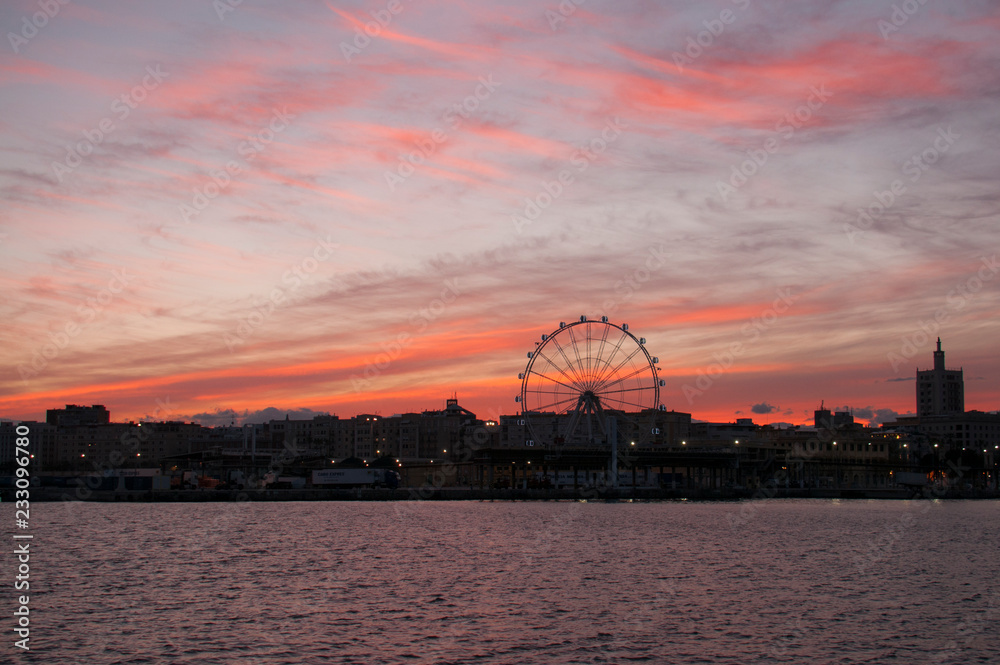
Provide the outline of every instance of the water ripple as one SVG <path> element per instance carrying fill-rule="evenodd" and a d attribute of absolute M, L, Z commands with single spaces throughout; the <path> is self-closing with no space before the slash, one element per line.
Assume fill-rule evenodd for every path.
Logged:
<path fill-rule="evenodd" d="M 775 500 L 755 503 L 735 521 L 728 518 L 744 504 L 682 503 L 384 503 L 138 504 L 82 504 L 41 506 L 32 556 L 32 655 L 50 661 L 97 665 L 168 664 L 475 663 L 502 665 L 517 663 L 1000 663 L 1000 640 L 994 627 L 1000 617 L 1000 502 L 855 502 Z M 9 507 L 2 505 L 0 519 L 10 525 Z"/>

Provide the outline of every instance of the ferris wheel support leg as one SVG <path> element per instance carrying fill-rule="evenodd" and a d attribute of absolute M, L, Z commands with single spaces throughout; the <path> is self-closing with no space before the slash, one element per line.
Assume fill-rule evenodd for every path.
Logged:
<path fill-rule="evenodd" d="M 618 488 L 618 447 L 617 424 L 616 418 L 609 416 L 607 419 L 607 430 L 611 445 L 610 478 L 610 487 L 614 488 Z"/>

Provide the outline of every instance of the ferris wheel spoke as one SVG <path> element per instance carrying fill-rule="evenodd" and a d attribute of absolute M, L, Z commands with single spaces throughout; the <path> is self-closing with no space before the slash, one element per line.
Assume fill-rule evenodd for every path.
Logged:
<path fill-rule="evenodd" d="M 605 326 L 601 339 L 601 342 L 597 352 L 597 358 L 599 362 L 603 362 L 602 360 L 605 346 L 607 342 L 608 333 L 609 333 L 611 329 L 609 326 Z M 598 369 L 598 374 L 600 373 L 600 369 Z M 611 357 L 613 357 L 613 353 Z"/>
<path fill-rule="evenodd" d="M 537 407 L 531 410 L 536 412 L 544 410 L 560 404 L 563 404 L 571 402 L 576 402 L 579 396 L 575 395 L 572 397 L 547 404 Z"/>
<path fill-rule="evenodd" d="M 558 380 L 536 371 L 532 369 L 531 373 L 557 384 L 563 386 L 568 389 L 572 391 L 578 392 L 580 390 L 576 387 L 568 384 Z"/>
<path fill-rule="evenodd" d="M 584 367 L 579 351 L 579 345 L 574 334 L 572 326 L 568 329 L 574 353 L 577 359 L 578 365 L 583 373 L 585 378 L 589 378 L 587 375 L 587 371 Z M 580 383 L 586 383 L 585 381 Z"/>
<path fill-rule="evenodd" d="M 590 330 L 589 332 L 590 323 L 587 323 L 588 330 L 585 334 L 587 335 L 587 350 L 585 350 L 587 362 L 584 362 L 584 357 L 580 357 L 580 343 L 576 341 L 576 337 L 571 327 L 569 331 L 570 340 L 573 340 L 573 352 L 576 356 L 577 364 L 578 362 L 583 373 L 583 381 L 580 382 L 580 385 L 585 386 L 589 391 L 591 381 L 593 374 L 590 367 Z"/>
<path fill-rule="evenodd" d="M 574 385 L 570 386 L 566 386 L 574 390 L 578 390 L 578 380 L 574 377 L 569 376 L 561 367 L 543 352 L 539 351 L 536 353 L 546 360 L 552 368 L 556 370 L 568 381 Z M 533 373 L 543 376 L 543 372 L 538 372 L 532 369 Z"/>
<path fill-rule="evenodd" d="M 637 407 L 640 411 L 652 408 L 648 405 L 644 405 L 639 403 L 618 399 L 620 400 L 614 400 L 621 404 L 626 404 Z M 609 398 L 613 400 L 615 398 Z"/>
<path fill-rule="evenodd" d="M 605 378 L 600 382 L 596 388 L 597 390 L 601 390 L 610 382 L 619 381 L 624 378 L 628 378 L 649 368 L 648 367 L 644 367 L 626 377 L 619 377 L 618 374 L 626 364 L 630 362 L 634 358 L 642 351 L 642 347 L 640 346 L 633 351 L 619 364 L 608 374 L 605 374 Z"/>
<path fill-rule="evenodd" d="M 596 395 L 603 397 L 610 394 L 616 394 L 622 392 L 650 391 L 654 388 L 650 386 L 636 386 L 638 387 L 626 388 L 607 388 L 598 392 L 595 392 Z"/>
<path fill-rule="evenodd" d="M 603 354 L 608 332 L 608 326 L 605 327 L 595 353 L 595 345 L 598 342 L 588 333 L 587 356 L 587 389 L 591 389 L 599 383 L 601 373 L 604 365 Z"/>
<path fill-rule="evenodd" d="M 596 385 L 599 386 L 606 380 L 609 373 L 608 369 L 611 365 L 615 357 L 621 350 L 623 344 L 630 337 L 623 330 L 621 335 L 614 347 L 614 350 L 608 355 L 607 359 L 603 361 L 603 365 L 598 372 L 598 379 Z M 617 371 L 617 367 L 615 370 L 610 370 L 612 374 Z"/>
<path fill-rule="evenodd" d="M 609 386 L 620 384 L 629 379 L 645 372 L 649 370 L 649 367 L 641 367 L 624 376 L 615 376 L 613 381 L 600 386 L 595 392 L 603 393 L 609 390 Z"/>
<path fill-rule="evenodd" d="M 555 345 L 563 359 L 565 360 L 567 368 L 572 371 L 575 376 L 574 382 L 580 385 L 581 381 L 579 373 L 567 355 L 564 349 L 556 336 L 550 338 Z"/>
<path fill-rule="evenodd" d="M 600 385 L 608 380 L 608 378 L 615 374 L 638 353 L 640 349 L 635 349 L 628 355 L 624 354 L 623 347 L 631 338 L 626 332 L 622 332 L 621 336 L 617 341 L 612 352 L 608 356 L 601 373 L 601 382 L 597 385 Z M 625 355 L 624 359 L 620 363 L 616 364 L 616 359 L 621 355 Z"/>
<path fill-rule="evenodd" d="M 593 326 L 598 324 L 587 323 L 587 347 L 588 375 L 594 376 L 598 370 L 598 366 L 600 359 L 600 348 L 598 346 L 597 355 L 593 354 L 594 347 L 598 342 L 594 333 Z M 608 327 L 604 324 L 600 342 L 601 347 L 608 333 Z"/>

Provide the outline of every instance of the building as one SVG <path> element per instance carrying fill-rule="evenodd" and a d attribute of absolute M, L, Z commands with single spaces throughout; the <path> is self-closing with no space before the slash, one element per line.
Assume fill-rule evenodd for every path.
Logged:
<path fill-rule="evenodd" d="M 139 423 L 129 422 L 52 427 L 52 437 L 48 440 L 41 438 L 41 466 L 47 471 L 63 471 L 98 468 L 136 467 L 159 463 L 164 458 L 196 452 L 202 447 L 199 443 L 210 430 L 195 423 L 171 422 L 149 422 Z"/>
<path fill-rule="evenodd" d="M 0 468 L 8 467 L 13 470 L 15 463 L 14 457 L 15 441 L 17 437 L 15 423 L 8 421 L 0 421 Z"/>
<path fill-rule="evenodd" d="M 265 439 L 272 448 L 293 448 L 298 454 L 308 456 L 323 456 L 337 461 L 352 458 L 368 461 L 381 457 L 412 461 L 448 458 L 480 422 L 471 411 L 460 406 L 456 398 L 448 398 L 444 409 L 384 416 L 376 414 L 361 414 L 344 419 L 329 415 L 321 415 L 308 420 L 273 420 L 255 427 L 258 440 Z"/>
<path fill-rule="evenodd" d="M 102 405 L 93 405 L 89 407 L 74 405 L 66 405 L 64 409 L 51 409 L 46 411 L 46 424 L 65 427 L 87 425 L 105 425 L 110 423 L 110 412 Z"/>
<path fill-rule="evenodd" d="M 947 448 L 973 449 L 985 452 L 1000 449 L 1000 414 L 964 410 L 964 382 L 962 369 L 947 369 L 940 339 L 938 338 L 933 370 L 917 370 L 917 416 L 900 416 L 895 423 L 888 423 L 885 427 L 893 427 L 923 435 L 931 446 L 936 443 Z"/>
<path fill-rule="evenodd" d="M 752 418 L 738 418 L 735 423 L 693 422 L 690 427 L 690 433 L 686 438 L 704 441 L 728 441 L 732 442 L 756 438 L 760 427 L 754 424 Z"/>
<path fill-rule="evenodd" d="M 472 412 L 460 406 L 456 398 L 447 398 L 445 410 L 424 411 L 419 415 L 420 431 L 417 454 L 419 458 L 429 459 L 442 458 L 456 455 L 467 434 L 471 435 L 472 431 L 480 422 Z"/>
<path fill-rule="evenodd" d="M 676 446 L 693 435 L 690 413 L 649 409 L 637 414 L 620 414 L 616 421 L 619 442 L 633 442 L 641 448 L 658 448 Z M 572 417 L 572 413 L 534 413 L 527 417 L 523 415 L 500 416 L 497 440 L 488 444 L 504 448 L 560 448 L 588 447 L 586 443 L 581 444 L 577 441 L 566 442 L 558 433 L 565 430 L 567 421 Z M 596 446 L 602 448 L 607 446 L 603 441 L 606 434 L 600 429 L 597 436 L 602 442 Z"/>
<path fill-rule="evenodd" d="M 936 443 L 947 448 L 975 449 L 984 452 L 1000 450 L 1000 414 L 977 411 L 969 411 L 962 414 L 933 416 L 904 416 L 897 418 L 896 422 L 887 424 L 887 427 L 894 427 L 924 435 L 929 445 Z"/>
<path fill-rule="evenodd" d="M 939 337 L 934 355 L 934 368 L 930 370 L 917 370 L 917 416 L 899 416 L 894 423 L 887 423 L 884 427 L 908 434 L 913 438 L 910 451 L 912 459 L 919 460 L 933 458 L 936 464 L 944 465 L 945 457 L 964 460 L 962 464 L 949 467 L 951 473 L 960 473 L 955 469 L 960 468 L 962 477 L 975 482 L 995 483 L 996 479 L 989 475 L 996 472 L 996 466 L 1000 458 L 1000 414 L 964 410 L 964 382 L 962 369 L 947 369 Z"/>
<path fill-rule="evenodd" d="M 814 427 L 818 429 L 837 429 L 853 427 L 855 426 L 854 418 L 852 412 L 833 412 L 824 408 L 822 401 L 821 406 L 819 410 L 814 411 Z"/>
<path fill-rule="evenodd" d="M 955 415 L 964 413 L 964 382 L 962 369 L 947 369 L 945 363 L 945 354 L 941 346 L 941 341 L 938 337 L 936 350 L 933 355 L 933 370 L 917 370 L 916 383 L 917 417 Z"/>

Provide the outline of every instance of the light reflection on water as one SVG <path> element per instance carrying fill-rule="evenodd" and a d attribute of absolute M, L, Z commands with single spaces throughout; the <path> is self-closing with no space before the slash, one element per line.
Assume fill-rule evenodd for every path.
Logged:
<path fill-rule="evenodd" d="M 24 662 L 110 663 L 749 663 L 952 663 L 1000 662 L 999 502 L 914 502 L 770 500 L 747 506 L 735 503 L 504 503 L 474 502 L 166 504 L 37 504 L 33 509 L 31 658 L 13 657 Z M 12 522 L 11 505 L 2 505 L 0 517 L 6 528 Z"/>

